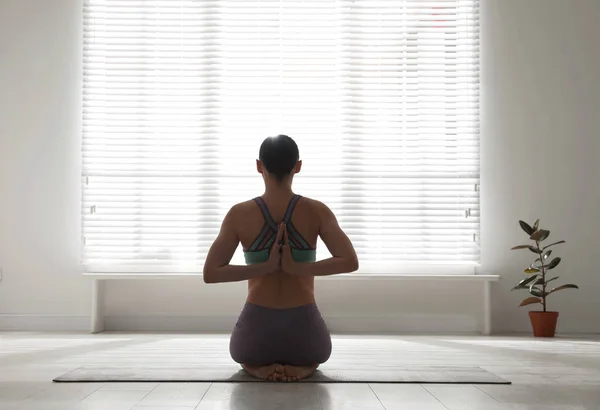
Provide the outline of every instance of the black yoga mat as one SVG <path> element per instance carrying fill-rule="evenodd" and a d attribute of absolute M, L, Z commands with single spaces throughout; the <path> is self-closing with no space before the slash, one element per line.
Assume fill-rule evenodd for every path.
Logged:
<path fill-rule="evenodd" d="M 511 383 L 479 367 L 471 367 L 413 366 L 400 368 L 382 367 L 373 367 L 331 368 L 324 366 L 312 376 L 299 381 L 305 383 L 414 383 L 425 384 L 429 383 L 444 384 L 509 384 Z M 126 367 L 96 366 L 86 366 L 80 367 L 54 379 L 54 382 L 216 382 L 264 382 L 252 377 L 235 365 L 214 367 L 148 366 Z"/>

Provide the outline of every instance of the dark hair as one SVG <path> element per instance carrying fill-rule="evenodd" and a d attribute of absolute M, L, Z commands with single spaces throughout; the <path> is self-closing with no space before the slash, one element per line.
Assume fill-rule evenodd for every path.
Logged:
<path fill-rule="evenodd" d="M 293 139 L 286 135 L 278 135 L 278 136 L 266 138 L 261 145 L 259 152 L 259 159 L 270 174 L 275 176 L 276 180 L 280 182 L 292 172 L 299 159 L 299 152 L 298 147 Z"/>

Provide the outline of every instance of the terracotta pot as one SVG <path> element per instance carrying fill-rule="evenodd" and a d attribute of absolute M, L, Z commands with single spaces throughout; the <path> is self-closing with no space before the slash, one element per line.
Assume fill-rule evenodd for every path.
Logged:
<path fill-rule="evenodd" d="M 559 313 L 555 312 L 529 311 L 529 314 L 535 337 L 554 337 Z"/>

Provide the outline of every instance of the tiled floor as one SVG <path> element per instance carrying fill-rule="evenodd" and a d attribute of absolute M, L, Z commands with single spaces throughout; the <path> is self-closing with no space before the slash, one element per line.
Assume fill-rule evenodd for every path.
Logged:
<path fill-rule="evenodd" d="M 353 367 L 369 364 L 382 367 L 415 366 L 479 366 L 511 381 L 513 385 L 473 385 L 301 384 L 113 383 L 52 384 L 51 379 L 81 365 L 107 365 L 190 364 L 217 365 L 231 362 L 227 353 L 228 341 L 226 336 L 128 334 L 107 333 L 98 335 L 76 334 L 0 333 L 0 410 L 42 410 L 105 409 L 109 410 L 210 409 L 230 410 L 341 409 L 412 409 L 421 410 L 468 409 L 549 410 L 600 409 L 600 337 L 560 338 L 549 340 L 538 340 L 527 337 L 493 337 L 391 336 L 335 337 L 332 364 Z"/>

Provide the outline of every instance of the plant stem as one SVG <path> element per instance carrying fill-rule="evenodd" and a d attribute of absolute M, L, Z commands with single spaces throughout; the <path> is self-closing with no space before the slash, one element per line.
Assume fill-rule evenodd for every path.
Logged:
<path fill-rule="evenodd" d="M 539 241 L 536 241 L 536 245 L 538 249 L 538 252 L 540 260 L 540 267 L 542 275 L 543 284 L 542 293 L 542 298 L 543 312 L 546 312 L 546 289 L 545 270 L 543 256 Z"/>

